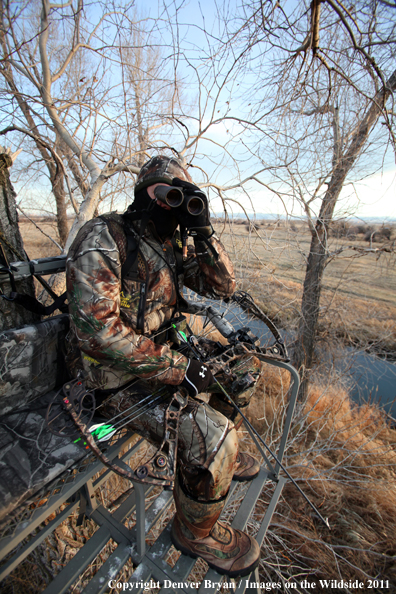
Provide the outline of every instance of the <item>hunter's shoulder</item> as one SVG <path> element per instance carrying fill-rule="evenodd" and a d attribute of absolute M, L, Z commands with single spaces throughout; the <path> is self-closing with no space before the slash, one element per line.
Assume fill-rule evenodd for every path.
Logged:
<path fill-rule="evenodd" d="M 98 251 L 118 249 L 125 244 L 125 235 L 122 215 L 115 213 L 107 213 L 94 218 L 86 222 L 79 230 L 70 248 L 68 256 L 68 260 L 72 260 L 81 255 L 90 251 Z"/>

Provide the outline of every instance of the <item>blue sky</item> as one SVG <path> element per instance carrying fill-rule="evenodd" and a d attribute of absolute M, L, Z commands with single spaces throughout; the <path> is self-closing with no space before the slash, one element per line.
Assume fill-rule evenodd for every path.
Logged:
<path fill-rule="evenodd" d="M 384 173 L 378 172 L 353 185 L 349 184 L 344 189 L 338 203 L 337 212 L 338 216 L 359 216 L 363 218 L 378 216 L 386 218 L 396 218 L 396 171 L 392 157 L 387 160 Z M 194 51 L 189 55 L 194 65 L 200 68 L 204 63 L 205 45 L 207 40 L 201 28 L 211 31 L 214 22 L 213 35 L 218 35 L 222 25 L 216 22 L 216 6 L 211 0 L 184 2 L 179 15 L 179 21 L 182 45 Z M 237 177 L 226 162 L 221 163 L 221 146 L 229 143 L 238 127 L 229 122 L 222 122 L 212 128 L 208 135 L 218 146 L 206 141 L 202 142 L 194 163 L 211 173 L 211 181 L 227 186 L 230 182 L 235 181 Z M 302 212 L 300 206 L 286 197 L 283 202 L 268 190 L 256 183 L 250 183 L 247 189 L 248 197 L 239 190 L 232 191 L 228 194 L 230 198 L 238 199 L 248 212 L 275 214 L 301 216 Z M 216 116 L 227 110 L 227 100 L 231 98 L 232 115 L 244 110 L 243 93 L 233 94 L 232 90 L 251 82 L 247 75 L 245 80 L 235 80 L 235 87 L 230 86 L 225 92 L 216 108 Z M 240 179 L 260 167 L 250 159 L 247 150 L 245 157 L 243 146 L 236 138 L 233 143 L 229 145 L 234 154 L 239 153 L 241 166 Z M 48 201 L 48 190 L 44 185 L 44 179 L 42 176 L 36 188 L 28 183 L 25 188 L 17 185 L 20 200 L 24 203 L 25 198 L 34 194 L 39 200 Z M 179 75 L 185 76 L 186 92 L 189 101 L 193 105 L 199 90 L 197 80 L 190 76 L 193 70 L 182 66 Z M 147 4 L 144 8 L 154 19 L 162 5 Z M 224 3 L 232 18 L 236 13 L 237 2 L 233 1 Z M 214 198 L 215 194 L 211 192 L 213 210 L 217 212 L 221 210 L 221 201 Z M 164 33 L 162 40 L 164 48 L 171 47 L 169 33 Z M 196 121 L 186 118 L 188 125 L 192 128 L 196 127 Z M 202 117 L 203 124 L 208 121 L 210 109 Z M 267 155 L 267 163 L 272 166 L 271 154 Z M 167 15 L 163 14 L 163 25 L 167 24 Z M 287 2 L 288 6 L 296 6 L 296 2 Z M 241 209 L 234 205 L 233 210 L 238 213 Z M 262 174 L 263 181 L 269 181 L 266 177 Z M 219 80 L 224 72 L 220 70 Z M 224 61 L 224 71 L 228 66 Z M 198 62 L 202 55 L 202 64 Z M 172 138 L 170 142 L 178 142 Z M 315 186 L 315 178 L 311 182 Z M 377 171 L 381 164 L 377 164 Z"/>

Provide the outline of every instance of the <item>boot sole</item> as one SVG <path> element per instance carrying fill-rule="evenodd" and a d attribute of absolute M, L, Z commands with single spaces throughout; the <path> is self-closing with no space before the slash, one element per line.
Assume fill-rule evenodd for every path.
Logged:
<path fill-rule="evenodd" d="M 208 565 L 211 568 L 218 572 L 219 574 L 228 576 L 229 578 L 243 577 L 249 574 L 257 568 L 259 564 L 260 558 L 259 558 L 250 566 L 239 571 L 234 571 L 223 569 L 215 565 L 201 556 L 193 552 L 185 547 L 179 542 L 174 537 L 173 532 L 171 532 L 171 540 L 176 549 L 180 551 L 185 555 L 191 558 L 195 559 L 202 558 Z"/>
<path fill-rule="evenodd" d="M 260 471 L 257 472 L 257 473 L 248 477 L 240 477 L 237 475 L 235 475 L 232 477 L 234 481 L 241 482 L 248 482 L 253 480 L 258 476 Z"/>

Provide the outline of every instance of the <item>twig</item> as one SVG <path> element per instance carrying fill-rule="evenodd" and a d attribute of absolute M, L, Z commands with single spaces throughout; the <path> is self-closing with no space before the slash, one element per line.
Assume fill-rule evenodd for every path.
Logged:
<path fill-rule="evenodd" d="M 17 205 L 17 209 L 32 223 L 33 223 L 38 230 L 48 238 L 57 246 L 61 253 L 63 251 L 62 247 L 49 235 L 42 230 L 29 216 L 25 213 L 19 205 Z"/>

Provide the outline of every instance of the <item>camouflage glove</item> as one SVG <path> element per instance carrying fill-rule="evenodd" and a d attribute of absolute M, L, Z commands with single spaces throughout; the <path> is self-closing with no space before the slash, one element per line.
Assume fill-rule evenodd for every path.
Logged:
<path fill-rule="evenodd" d="M 202 363 L 194 359 L 190 359 L 187 368 L 184 378 L 180 385 L 187 390 L 190 396 L 195 397 L 200 393 L 206 391 L 207 388 L 215 382 L 214 378 L 208 365 Z"/>
<path fill-rule="evenodd" d="M 225 389 L 234 402 L 241 408 L 248 405 L 255 390 L 255 387 L 260 375 L 263 365 L 257 357 L 249 355 L 243 355 L 231 368 L 231 373 L 226 373 L 221 369 L 216 374 L 216 379 Z M 225 398 L 217 383 L 208 389 L 208 392 L 218 394 L 219 398 Z"/>
<path fill-rule="evenodd" d="M 201 214 L 197 215 L 190 214 L 183 209 L 183 205 L 174 210 L 180 224 L 190 231 L 195 231 L 199 234 L 209 237 L 213 234 L 213 228 L 210 222 L 208 201 L 206 196 L 199 187 L 178 178 L 174 178 L 172 181 L 172 186 L 180 187 L 183 191 L 184 197 L 196 196 L 202 200 L 204 204 L 204 208 Z"/>

